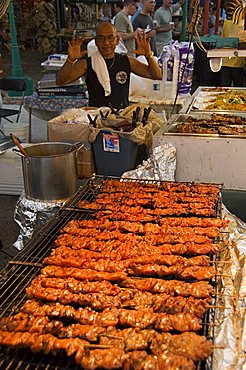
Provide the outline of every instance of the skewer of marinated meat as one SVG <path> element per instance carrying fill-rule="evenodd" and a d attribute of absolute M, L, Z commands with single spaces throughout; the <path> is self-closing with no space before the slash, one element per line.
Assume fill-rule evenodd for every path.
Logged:
<path fill-rule="evenodd" d="M 6 345 L 10 347 L 23 348 L 29 347 L 34 352 L 43 352 L 46 354 L 50 353 L 55 354 L 60 350 L 66 350 L 68 356 L 75 355 L 75 359 L 76 363 L 82 366 L 85 370 L 100 369 L 117 369 L 122 368 L 126 357 L 124 351 L 116 348 L 110 348 L 110 350 L 100 349 L 90 351 L 86 348 L 92 348 L 93 346 L 87 342 L 80 339 L 68 338 L 70 339 L 59 339 L 50 334 L 36 334 L 16 332 L 16 333 L 2 331 L 0 334 L 0 342 L 2 345 Z"/>
<path fill-rule="evenodd" d="M 113 284 L 108 281 L 83 281 L 77 280 L 73 278 L 64 279 L 60 278 L 50 278 L 44 277 L 41 275 L 32 280 L 32 284 L 41 284 L 42 287 L 47 288 L 47 287 L 51 288 L 66 289 L 73 293 L 81 293 L 85 294 L 98 293 L 102 293 L 106 295 L 113 296 L 120 294 L 121 288 L 117 284 Z"/>
<path fill-rule="evenodd" d="M 28 298 L 34 298 L 48 301 L 53 302 L 59 302 L 63 304 L 74 303 L 78 304 L 82 306 L 87 306 L 92 308 L 96 310 L 102 310 L 109 307 L 121 307 L 122 303 L 119 296 L 110 296 L 103 294 L 98 293 L 86 294 L 74 294 L 69 291 L 64 289 L 44 288 L 37 284 L 36 287 L 33 283 L 30 287 L 26 288 L 26 291 Z"/>
<path fill-rule="evenodd" d="M 112 220 L 119 220 L 145 222 L 153 221 L 156 219 L 152 216 L 161 216 L 170 215 L 185 216 L 192 215 L 212 217 L 215 216 L 215 205 L 208 205 L 204 206 L 204 203 L 176 203 L 170 206 L 165 207 L 161 208 L 159 207 L 152 210 L 150 207 L 149 209 L 138 206 L 134 207 L 134 206 L 121 205 L 120 203 L 112 203 L 102 204 L 94 202 L 87 205 L 84 204 L 83 208 L 96 211 L 101 211 L 99 214 L 108 216 Z M 125 214 L 126 218 L 119 218 L 118 215 L 122 215 L 120 214 Z M 109 214 L 109 211 L 115 215 L 115 217 Z M 94 217 L 98 218 L 98 212 Z"/>
<path fill-rule="evenodd" d="M 97 222 L 95 219 L 95 226 L 91 232 L 91 228 L 86 226 L 86 223 L 81 227 L 78 221 L 74 220 L 69 222 L 61 231 L 63 233 L 67 233 L 72 235 L 89 236 L 93 237 L 99 234 L 103 230 L 125 232 L 130 232 L 136 234 L 146 234 L 151 233 L 160 234 L 193 233 L 193 232 L 197 235 L 206 235 L 211 238 L 219 237 L 220 233 L 220 228 L 215 226 L 209 226 L 203 227 L 187 225 L 169 225 L 166 223 L 161 225 L 150 223 L 143 225 L 138 222 L 129 223 L 131 222 L 112 221 L 110 226 L 110 221 L 106 222 L 104 227 L 102 227 L 103 221 Z M 101 227 L 96 227 L 101 225 Z"/>
<path fill-rule="evenodd" d="M 66 318 L 80 323 L 84 325 L 97 325 L 102 327 L 115 326 L 117 325 L 119 321 L 118 317 L 120 312 L 115 308 L 105 308 L 102 312 L 98 312 L 93 310 L 89 307 L 75 309 L 74 307 L 67 305 L 63 305 L 58 302 L 54 303 L 46 303 L 42 304 L 35 300 L 27 300 L 24 304 L 20 309 L 20 311 L 29 315 L 40 316 L 47 316 L 51 318 L 55 318 L 59 319 Z"/>
<path fill-rule="evenodd" d="M 177 264 L 172 266 L 159 265 L 155 264 L 150 264 L 142 265 L 136 264 L 127 269 L 130 275 L 139 276 L 165 277 L 170 276 L 185 279 L 210 280 L 216 276 L 216 270 L 214 266 L 209 266 L 205 267 L 201 266 L 191 266 L 185 267 L 182 265 Z M 122 272 L 114 273 L 104 272 L 100 272 L 88 269 L 80 269 L 72 267 L 46 266 L 42 271 L 43 276 L 51 277 L 66 278 L 72 277 L 79 280 L 98 281 L 102 280 L 113 281 L 115 282 L 125 280 L 127 277 L 126 273 Z"/>
<path fill-rule="evenodd" d="M 214 184 L 196 183 L 184 183 L 166 182 L 162 182 L 160 185 L 155 183 L 149 184 L 151 183 L 145 183 L 126 181 L 122 182 L 118 180 L 106 180 L 103 184 L 100 190 L 100 193 L 109 192 L 119 192 L 120 189 L 123 192 L 138 192 L 139 188 L 143 191 L 147 191 L 152 193 L 157 192 L 161 189 L 169 192 L 172 191 L 183 191 L 192 193 L 196 192 L 204 194 L 209 194 L 218 195 L 220 190 L 218 185 Z"/>
<path fill-rule="evenodd" d="M 165 244 L 182 244 L 191 242 L 197 244 L 211 244 L 211 238 L 204 235 L 196 235 L 191 232 L 187 233 L 173 234 L 157 234 L 149 233 L 141 236 L 129 233 L 109 232 L 105 231 L 98 234 L 93 238 L 87 237 L 80 237 L 68 234 L 64 234 L 58 237 L 55 243 L 56 246 L 66 245 L 71 247 L 74 249 L 79 249 L 84 248 L 95 251 L 100 252 L 105 249 L 109 245 L 111 245 L 110 242 L 118 242 L 118 246 L 121 243 L 127 243 L 134 244 L 144 242 L 155 246 Z M 104 243 L 109 242 L 106 244 Z"/>
<path fill-rule="evenodd" d="M 100 344 L 105 345 L 111 345 L 123 349 L 127 352 L 130 351 L 150 349 L 153 354 L 157 354 L 163 351 L 169 350 L 174 354 L 180 355 L 195 361 L 203 360 L 210 356 L 213 350 L 212 342 L 206 339 L 206 337 L 197 334 L 193 332 L 185 332 L 180 334 L 160 333 L 154 330 L 141 330 L 134 328 L 123 329 L 121 331 L 114 328 L 109 328 L 108 333 L 104 334 L 100 338 Z"/>
<path fill-rule="evenodd" d="M 154 330 L 142 330 L 130 328 L 121 330 L 113 328 L 109 328 L 104 334 L 100 336 L 99 346 L 118 348 L 126 352 L 138 350 L 145 350 L 149 348 L 153 354 L 158 354 L 168 349 L 171 353 L 183 356 L 194 361 L 203 360 L 207 358 L 212 352 L 212 342 L 208 340 L 204 337 L 191 332 L 187 332 L 179 334 L 159 333 Z M 58 350 L 63 349 L 70 352 L 68 355 L 72 355 L 77 347 L 84 349 L 83 347 L 94 348 L 89 342 L 79 339 L 70 338 L 64 339 L 60 339 L 50 334 L 45 334 L 22 332 L 11 332 L 0 330 L 0 344 L 12 347 L 31 347 L 35 346 L 35 351 L 39 351 L 46 350 L 46 354 L 50 352 L 54 353 Z"/>
<path fill-rule="evenodd" d="M 172 201 L 181 201 L 186 198 L 190 199 L 194 199 L 195 202 L 197 199 L 201 199 L 203 202 L 214 201 L 218 200 L 218 194 L 212 194 L 206 193 L 201 195 L 197 190 L 190 191 L 189 187 L 186 191 L 182 190 L 177 192 L 175 189 L 165 190 L 160 189 L 152 193 L 139 189 L 139 190 L 129 192 L 125 191 L 124 192 L 120 191 L 115 194 L 113 199 L 120 201 L 126 199 L 132 199 L 136 201 L 140 199 L 146 201 L 152 202 L 152 201 L 157 199 L 161 199 L 165 201 L 167 197 Z M 109 201 L 109 198 L 112 202 L 111 192 L 102 192 L 98 194 L 96 199 L 98 202 L 105 203 Z M 86 202 L 85 200 L 81 200 L 82 206 Z"/>
<path fill-rule="evenodd" d="M 195 217 L 181 218 L 171 217 L 167 217 L 159 220 L 160 225 L 172 226 L 176 226 L 203 227 L 212 227 L 225 228 L 229 223 L 229 221 L 225 219 L 215 218 L 199 218 Z"/>
<path fill-rule="evenodd" d="M 64 289 L 44 288 L 37 282 L 33 282 L 31 287 L 27 288 L 27 294 L 29 298 L 34 298 L 41 299 L 52 302 L 58 302 L 63 304 L 74 303 L 78 303 L 82 306 L 87 306 L 101 311 L 107 308 L 114 307 L 118 308 L 125 307 L 140 309 L 146 308 L 150 308 L 155 312 L 164 312 L 168 314 L 173 314 L 184 313 L 191 314 L 198 317 L 202 317 L 208 308 L 210 300 L 206 299 L 202 299 L 198 300 L 194 298 L 176 297 L 171 297 L 163 293 L 162 294 L 154 295 L 148 292 L 143 292 L 131 290 L 123 290 L 118 296 L 108 296 L 102 293 L 82 294 L 76 294 Z M 128 319 L 131 320 L 131 316 L 136 317 L 135 321 L 139 319 L 137 311 L 130 312 L 126 311 L 120 311 L 120 315 L 128 315 Z M 126 319 L 121 318 L 128 326 Z M 153 314 L 156 318 L 160 316 Z M 117 317 L 121 320 L 120 316 Z"/>
<path fill-rule="evenodd" d="M 51 334 L 57 337 L 62 339 L 67 338 L 81 338 L 89 342 L 95 342 L 101 334 L 105 332 L 106 328 L 95 325 L 85 325 L 78 323 L 74 323 L 64 326 L 62 322 L 57 320 L 52 320 L 46 316 L 31 316 L 21 312 L 16 315 L 7 317 L 0 320 L 0 330 L 12 332 L 24 332 L 44 334 Z"/>
<path fill-rule="evenodd" d="M 72 268 L 64 268 L 53 266 L 47 266 L 41 271 L 42 275 L 49 277 L 67 278 L 72 277 L 80 280 L 95 281 L 100 281 L 105 280 L 107 281 L 118 282 L 126 279 L 127 275 L 126 274 L 122 272 L 110 273 L 104 272 L 100 272 L 88 269 L 79 269 L 71 267 Z"/>
<path fill-rule="evenodd" d="M 74 258 L 66 258 L 66 260 L 57 258 L 55 256 L 52 258 L 44 259 L 43 264 L 52 264 L 58 266 L 65 266 L 80 267 L 84 269 L 91 269 L 91 270 L 107 272 L 111 273 L 120 271 L 124 272 L 126 269 L 139 264 L 143 265 L 152 263 L 153 264 L 172 266 L 177 265 L 177 264 L 184 267 L 189 266 L 210 266 L 211 261 L 209 256 L 200 256 L 188 258 L 183 257 L 175 255 L 162 255 L 158 254 L 144 255 L 140 257 L 137 257 L 120 261 L 112 261 L 109 259 L 98 259 L 97 261 L 91 260 L 82 259 L 78 261 Z"/>
<path fill-rule="evenodd" d="M 108 219 L 114 221 L 118 221 L 141 222 L 158 222 L 159 218 L 163 216 L 163 217 L 168 216 L 183 216 L 188 217 L 192 215 L 207 217 L 211 217 L 215 216 L 215 210 L 211 209 L 201 208 L 203 209 L 192 209 L 192 210 L 177 208 L 176 210 L 167 208 L 168 209 L 161 209 L 149 210 L 148 214 L 144 213 L 134 214 L 126 213 L 119 211 L 112 210 L 112 211 L 105 210 L 96 212 L 95 217 L 97 219 Z"/>
<path fill-rule="evenodd" d="M 44 304 L 46 305 L 36 308 L 35 315 L 47 315 L 53 317 L 68 317 L 68 314 L 74 320 L 83 324 L 105 326 L 105 323 L 110 323 L 111 326 L 116 325 L 120 322 L 122 325 L 143 327 L 152 325 L 152 319 L 155 321 L 158 317 L 158 313 L 174 314 L 181 313 L 188 313 L 196 316 L 202 318 L 209 307 L 212 298 L 198 299 L 191 297 L 187 298 L 179 296 L 174 297 L 162 294 L 157 296 L 145 295 L 137 293 L 135 299 L 132 301 L 128 299 L 122 302 L 121 306 L 132 308 L 134 308 L 134 310 L 110 308 L 103 309 L 102 313 L 91 310 L 89 307 L 83 308 L 78 311 L 69 306 L 60 305 L 58 301 L 55 305 Z M 29 304 L 23 308 L 24 312 L 33 312 L 30 307 L 36 306 L 28 300 Z M 148 315 L 150 316 L 148 320 Z"/>
<path fill-rule="evenodd" d="M 79 249 L 73 249 L 68 246 L 62 245 L 53 250 L 50 255 L 43 260 L 43 263 L 48 264 L 58 264 L 54 262 L 57 259 L 64 262 L 64 265 L 68 262 L 67 266 L 69 266 L 69 260 L 70 258 L 75 261 L 75 267 L 80 265 L 78 259 L 83 260 L 81 259 L 91 260 L 89 259 L 97 260 L 107 258 L 118 261 L 135 258 L 137 256 L 158 254 L 163 255 L 185 255 L 190 256 L 206 254 L 214 254 L 219 252 L 222 245 L 217 243 L 203 244 L 187 243 L 183 244 L 165 244 L 157 246 L 150 245 L 146 243 L 116 243 L 115 248 L 111 244 L 107 245 L 100 253 L 83 248 Z"/>
<path fill-rule="evenodd" d="M 185 297 L 192 296 L 196 298 L 209 298 L 213 292 L 213 287 L 206 281 L 202 281 L 191 283 L 186 282 L 177 280 L 167 280 L 152 278 L 140 278 L 142 279 L 134 278 L 128 278 L 121 282 L 120 285 L 127 288 L 136 289 L 143 291 L 148 291 L 155 294 L 163 293 L 167 294 L 171 296 L 177 295 Z"/>
<path fill-rule="evenodd" d="M 111 196 L 98 197 L 92 202 L 81 201 L 77 204 L 78 208 L 93 210 L 97 210 L 112 209 L 112 205 L 114 205 L 116 210 L 121 211 L 123 206 L 136 207 L 140 206 L 144 206 L 146 210 L 146 208 L 175 208 L 184 204 L 189 204 L 191 205 L 196 204 L 200 209 L 202 204 L 205 207 L 212 208 L 216 207 L 217 199 L 209 198 L 205 196 L 201 196 L 197 194 L 197 196 L 189 197 L 191 196 L 174 195 L 170 194 L 169 196 L 164 197 L 159 193 L 151 198 L 142 198 L 140 193 L 138 198 L 134 197 L 127 197 L 127 195 L 123 196 L 119 198 L 114 196 L 113 200 Z"/>
<path fill-rule="evenodd" d="M 131 266 L 128 270 L 129 275 L 138 276 L 150 276 L 154 277 L 156 276 L 161 277 L 165 277 L 169 276 L 178 277 L 184 279 L 209 280 L 210 280 L 216 276 L 216 270 L 214 266 L 207 267 L 199 266 L 194 266 L 184 267 L 179 265 L 169 266 L 169 267 L 162 265 L 151 264 L 147 265 L 137 265 Z"/>
<path fill-rule="evenodd" d="M 207 228 L 212 229 L 212 231 L 214 227 L 217 233 L 217 229 L 225 228 L 228 225 L 229 221 L 224 219 L 214 218 L 211 219 L 207 218 L 197 218 L 193 217 L 185 218 L 167 217 L 159 220 L 160 227 L 158 224 L 148 223 L 144 225 L 139 222 L 117 221 L 111 221 L 106 219 L 102 220 L 80 220 L 82 221 L 75 220 L 69 221 L 61 231 L 61 233 L 76 234 L 78 229 L 97 229 L 104 230 L 106 229 L 110 231 L 117 229 L 124 232 L 129 232 L 138 234 L 142 234 L 147 232 L 151 232 L 158 233 L 162 226 L 170 228 L 174 227 L 205 228 L 199 232 L 205 234 Z"/>

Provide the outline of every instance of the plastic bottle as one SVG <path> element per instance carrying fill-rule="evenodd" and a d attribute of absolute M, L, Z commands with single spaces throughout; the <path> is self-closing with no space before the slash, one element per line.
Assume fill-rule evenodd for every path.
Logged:
<path fill-rule="evenodd" d="M 153 81 L 152 89 L 153 97 L 153 98 L 157 98 L 156 99 L 160 97 L 160 85 L 161 87 L 160 81 L 156 80 L 157 81 Z"/>

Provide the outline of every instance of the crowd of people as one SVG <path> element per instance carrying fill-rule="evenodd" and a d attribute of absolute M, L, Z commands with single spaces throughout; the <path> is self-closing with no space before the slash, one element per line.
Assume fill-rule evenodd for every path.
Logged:
<path fill-rule="evenodd" d="M 133 56 L 132 51 L 135 47 L 135 38 L 139 32 L 146 32 L 146 38 L 150 40 L 151 48 L 155 56 L 159 56 L 162 52 L 163 46 L 167 45 L 173 38 L 173 33 L 174 27 L 173 16 L 181 7 L 183 3 L 183 0 L 178 0 L 174 5 L 172 0 L 163 0 L 158 7 L 155 0 L 140 0 L 136 1 L 128 0 L 122 1 L 118 1 L 114 6 L 114 14 L 112 21 L 127 50 L 127 54 Z"/>
<path fill-rule="evenodd" d="M 122 0 L 114 3 L 111 15 L 101 13 L 102 18 L 110 20 L 115 26 L 117 34 L 120 38 L 119 44 L 121 48 L 120 50 L 130 56 L 134 57 L 137 55 L 132 51 L 136 49 L 136 38 L 139 33 L 145 33 L 147 41 L 149 38 L 151 49 L 156 57 L 160 56 L 164 47 L 172 42 L 175 34 L 175 28 L 179 28 L 174 20 L 179 13 L 179 23 L 182 23 L 182 7 L 184 0 Z M 223 58 L 220 83 L 221 86 L 244 86 L 244 70 L 245 58 L 233 57 L 235 58 Z M 231 37 L 232 20 L 226 18 L 226 12 L 227 6 L 230 6 L 230 0 L 226 0 L 221 2 L 221 7 L 219 21 L 216 28 L 216 2 L 210 2 L 208 29 L 209 36 L 218 35 L 222 37 Z M 201 36 L 203 27 L 203 16 L 200 21 L 201 25 Z"/>

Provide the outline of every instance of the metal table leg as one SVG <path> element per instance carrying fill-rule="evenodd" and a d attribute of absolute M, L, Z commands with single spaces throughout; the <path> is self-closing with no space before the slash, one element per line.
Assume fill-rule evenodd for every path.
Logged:
<path fill-rule="evenodd" d="M 31 142 L 32 138 L 32 108 L 29 104 L 29 135 L 28 140 L 30 144 L 32 141 Z"/>

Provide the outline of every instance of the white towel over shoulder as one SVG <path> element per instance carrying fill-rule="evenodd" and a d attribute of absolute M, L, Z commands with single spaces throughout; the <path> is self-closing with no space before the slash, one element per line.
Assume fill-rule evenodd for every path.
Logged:
<path fill-rule="evenodd" d="M 96 74 L 100 83 L 103 87 L 105 91 L 105 96 L 109 96 L 111 93 L 111 88 L 109 75 L 106 63 L 103 57 L 99 51 L 97 49 L 91 56 L 92 68 Z"/>

